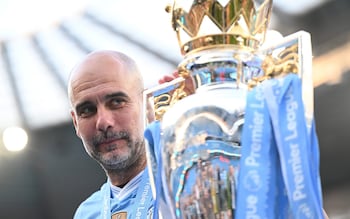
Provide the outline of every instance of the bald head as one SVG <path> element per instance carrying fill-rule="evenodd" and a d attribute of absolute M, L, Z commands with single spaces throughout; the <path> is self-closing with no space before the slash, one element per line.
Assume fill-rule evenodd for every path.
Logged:
<path fill-rule="evenodd" d="M 131 83 L 135 89 L 142 91 L 144 89 L 143 84 L 143 79 L 141 74 L 135 61 L 128 56 L 120 52 L 108 50 L 102 50 L 98 51 L 95 51 L 89 54 L 79 63 L 75 66 L 71 72 L 68 83 L 68 93 L 71 104 L 72 102 L 72 96 L 78 84 L 80 86 L 89 81 L 99 80 L 103 81 L 105 79 L 111 78 L 115 77 L 115 79 L 122 78 L 128 79 L 128 83 Z"/>

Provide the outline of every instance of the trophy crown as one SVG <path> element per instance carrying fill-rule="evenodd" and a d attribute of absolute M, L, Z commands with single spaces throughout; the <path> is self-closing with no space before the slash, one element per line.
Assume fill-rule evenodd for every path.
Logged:
<path fill-rule="evenodd" d="M 186 55 L 193 52 L 210 48 L 226 47 L 229 45 L 236 46 L 240 49 L 255 50 L 263 43 L 266 31 L 269 23 L 272 6 L 272 0 L 175 0 L 172 7 L 167 6 L 166 11 L 172 14 L 172 24 L 177 36 L 182 55 Z"/>

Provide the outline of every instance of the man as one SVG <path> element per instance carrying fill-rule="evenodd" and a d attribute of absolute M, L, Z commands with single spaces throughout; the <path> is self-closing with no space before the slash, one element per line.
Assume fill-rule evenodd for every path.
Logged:
<path fill-rule="evenodd" d="M 74 216 L 75 219 L 100 218 L 151 218 L 153 209 L 153 203 L 146 163 L 145 144 L 143 134 L 144 130 L 143 109 L 143 80 L 140 72 L 135 62 L 129 57 L 119 52 L 105 50 L 93 52 L 87 55 L 85 59 L 74 68 L 69 79 L 68 92 L 71 105 L 71 115 L 77 135 L 82 141 L 87 153 L 99 163 L 106 173 L 108 179 L 101 189 L 93 194 L 79 206 Z"/>

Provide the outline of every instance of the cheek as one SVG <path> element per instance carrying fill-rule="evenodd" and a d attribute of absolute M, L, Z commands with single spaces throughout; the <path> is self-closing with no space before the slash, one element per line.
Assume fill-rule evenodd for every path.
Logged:
<path fill-rule="evenodd" d="M 125 116 L 122 122 L 125 126 L 123 127 L 129 127 L 126 129 L 128 129 L 132 132 L 138 135 L 142 134 L 143 136 L 143 119 L 140 113 L 135 111 L 131 112 L 129 111 Z"/>
<path fill-rule="evenodd" d="M 76 129 L 77 133 L 77 134 L 84 142 L 88 141 L 91 137 L 92 135 L 93 137 L 94 132 L 92 127 L 94 127 L 92 123 L 88 121 L 84 120 L 85 121 L 78 121 Z"/>

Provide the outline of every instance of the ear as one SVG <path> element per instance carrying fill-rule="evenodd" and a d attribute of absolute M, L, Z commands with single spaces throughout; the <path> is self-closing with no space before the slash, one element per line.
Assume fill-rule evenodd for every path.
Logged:
<path fill-rule="evenodd" d="M 75 113 L 72 109 L 71 112 L 70 112 L 73 123 L 76 133 L 76 134 L 80 139 L 79 129 L 77 125 L 77 120 L 75 114 Z"/>

